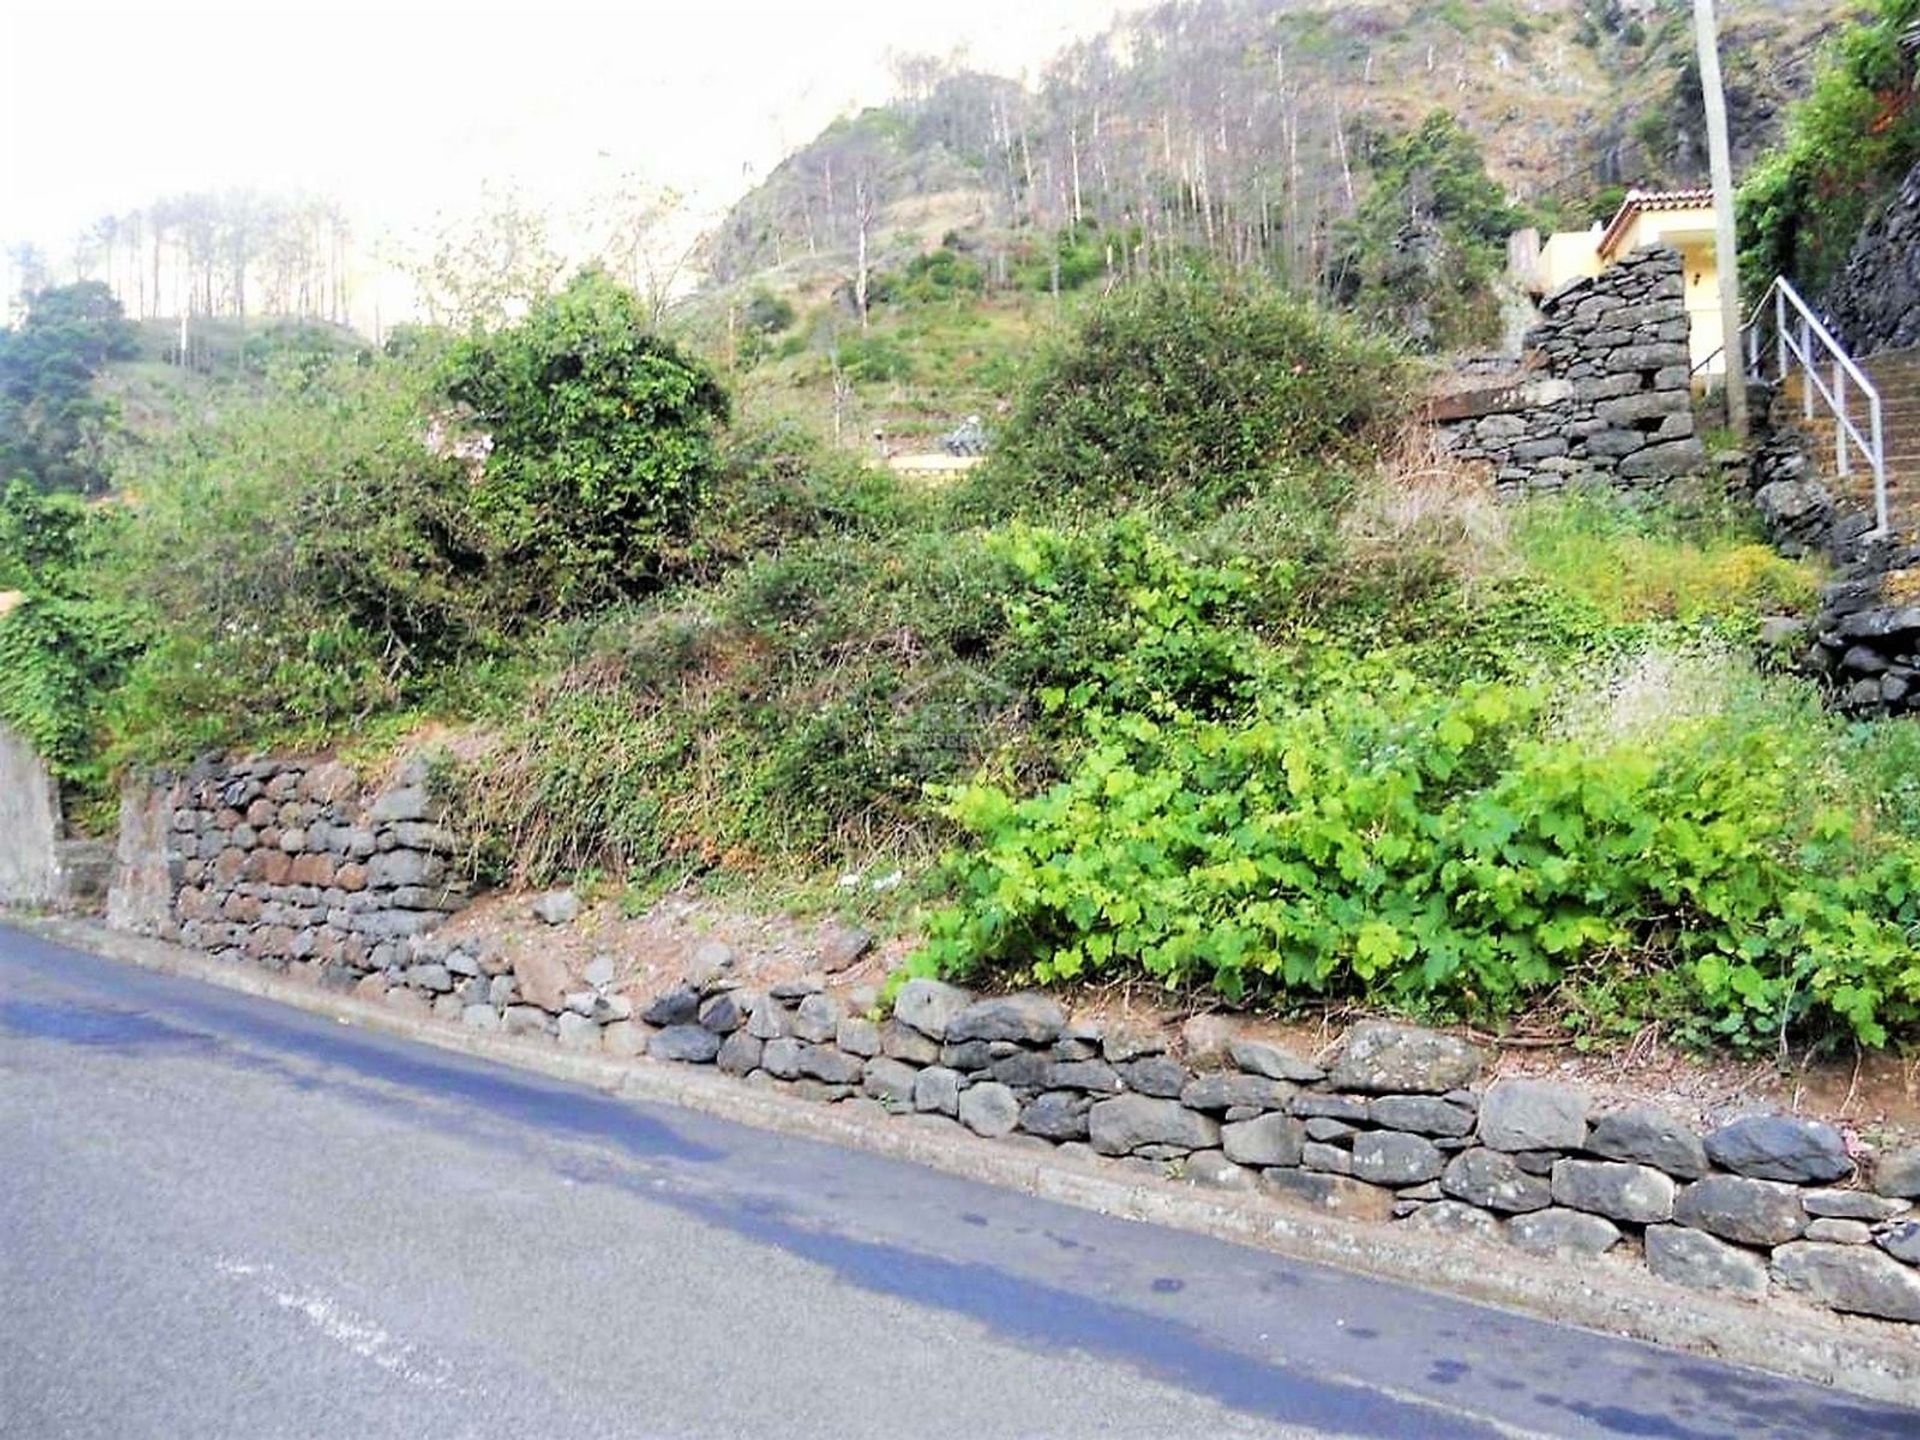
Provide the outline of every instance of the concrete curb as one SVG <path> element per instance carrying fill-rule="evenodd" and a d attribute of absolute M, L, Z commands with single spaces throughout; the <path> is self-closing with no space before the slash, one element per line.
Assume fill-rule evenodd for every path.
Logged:
<path fill-rule="evenodd" d="M 1671 1348 L 1895 1403 L 1912 1404 L 1920 1392 L 1920 1350 L 1904 1327 L 1829 1312 L 1774 1296 L 1767 1308 L 1670 1286 L 1641 1271 L 1604 1260 L 1545 1262 L 1512 1250 L 1289 1208 L 1273 1198 L 1202 1190 L 1174 1181 L 1118 1173 L 1107 1165 L 983 1140 L 952 1127 L 923 1128 L 751 1087 L 707 1068 L 566 1052 L 550 1045 L 413 1017 L 264 971 L 238 968 L 164 942 L 119 933 L 85 921 L 8 914 L 7 920 L 44 938 L 122 962 L 223 987 L 457 1053 L 483 1058 L 625 1098 L 695 1110 L 747 1126 L 856 1149 L 1101 1213 L 1250 1246 L 1281 1256 L 1468 1299 L 1534 1317 Z"/>

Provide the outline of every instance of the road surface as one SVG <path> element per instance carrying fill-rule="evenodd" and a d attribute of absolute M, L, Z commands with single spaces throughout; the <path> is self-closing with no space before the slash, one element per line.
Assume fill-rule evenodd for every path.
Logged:
<path fill-rule="evenodd" d="M 1868 1437 L 1920 1435 L 1919 1414 L 1155 1228 L 1101 1217 L 897 1163 L 662 1107 L 637 1105 L 73 951 L 0 926 L 0 1436 L 54 1437 L 408 1437 L 835 1437 L 1420 1437 Z"/>

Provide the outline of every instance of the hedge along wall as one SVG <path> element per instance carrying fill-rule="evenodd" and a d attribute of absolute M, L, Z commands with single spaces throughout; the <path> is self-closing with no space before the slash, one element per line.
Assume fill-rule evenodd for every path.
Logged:
<path fill-rule="evenodd" d="M 429 930 L 465 903 L 469 890 L 451 866 L 455 838 L 439 821 L 439 808 L 427 791 L 425 764 L 412 761 L 388 788 L 366 795 L 353 769 L 331 761 L 269 758 L 199 765 L 183 777 L 131 785 L 122 803 L 122 844 L 109 914 L 127 928 L 147 929 L 226 958 L 251 960 L 279 970 L 296 963 L 316 965 L 322 981 L 347 989 L 365 975 L 404 962 L 406 939 Z M 155 891 L 157 874 L 161 904 L 139 904 L 120 898 Z M 127 843 L 143 835 L 147 845 Z"/>
<path fill-rule="evenodd" d="M 1576 280 L 1542 302 L 1543 323 L 1525 337 L 1528 378 L 1508 386 L 1451 396 L 1433 403 L 1430 413 L 1448 450 L 1462 458 L 1487 463 L 1502 493 L 1555 490 L 1578 484 L 1603 484 L 1632 489 L 1659 489 L 1678 477 L 1699 473 L 1706 459 L 1694 426 L 1682 257 L 1673 249 L 1662 247 L 1633 252 L 1595 278 Z"/>

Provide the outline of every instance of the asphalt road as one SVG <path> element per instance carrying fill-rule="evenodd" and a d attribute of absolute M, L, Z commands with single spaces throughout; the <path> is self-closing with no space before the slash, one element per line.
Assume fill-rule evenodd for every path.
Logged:
<path fill-rule="evenodd" d="M 76 952 L 0 927 L 0 1434 L 9 1437 L 513 1437 L 1098 1437 L 1371 1436 L 1853 1437 L 1920 1436 L 1920 1415 L 1185 1235 L 1097 1216 L 888 1161 L 673 1110 L 636 1105 Z"/>

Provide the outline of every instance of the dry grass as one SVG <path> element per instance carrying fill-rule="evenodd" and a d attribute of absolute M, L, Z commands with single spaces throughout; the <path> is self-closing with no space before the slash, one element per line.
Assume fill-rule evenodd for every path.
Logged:
<path fill-rule="evenodd" d="M 1409 427 L 1378 470 L 1361 485 L 1341 522 L 1341 537 L 1355 565 L 1364 568 L 1405 562 L 1410 556 L 1427 555 L 1465 585 L 1508 577 L 1521 568 L 1510 542 L 1509 512 L 1499 499 L 1485 468 L 1462 460 L 1446 451 L 1428 427 Z"/>

